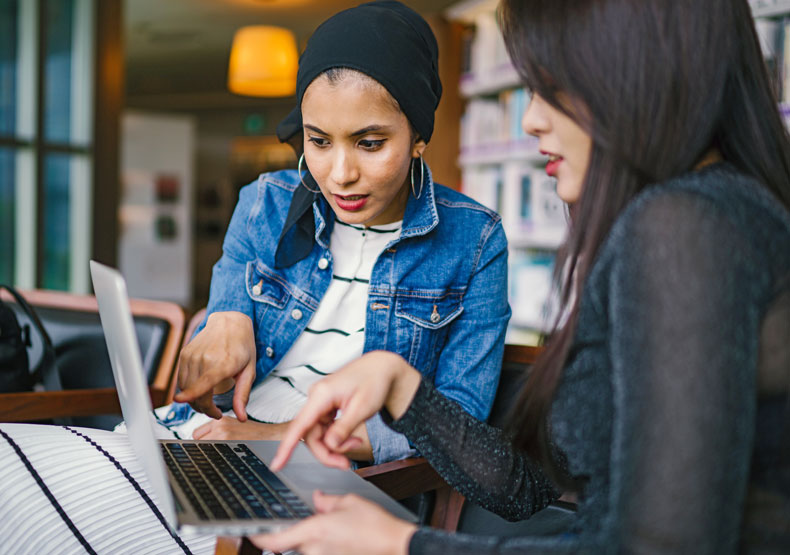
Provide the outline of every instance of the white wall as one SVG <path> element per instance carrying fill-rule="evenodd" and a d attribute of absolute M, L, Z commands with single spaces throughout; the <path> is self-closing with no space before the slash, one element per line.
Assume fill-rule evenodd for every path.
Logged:
<path fill-rule="evenodd" d="M 131 297 L 168 300 L 187 306 L 192 299 L 192 213 L 195 122 L 188 116 L 127 111 L 122 117 L 122 192 L 120 212 L 119 267 L 126 278 Z M 175 200 L 164 200 L 157 192 L 169 189 L 173 184 L 176 191 Z"/>

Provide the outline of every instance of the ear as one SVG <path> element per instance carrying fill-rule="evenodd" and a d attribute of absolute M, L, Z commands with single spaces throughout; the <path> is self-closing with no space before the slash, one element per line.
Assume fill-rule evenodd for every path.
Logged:
<path fill-rule="evenodd" d="M 423 155 L 426 148 L 427 148 L 427 144 L 421 137 L 417 136 L 414 142 L 412 149 L 412 158 L 417 158 Z"/>

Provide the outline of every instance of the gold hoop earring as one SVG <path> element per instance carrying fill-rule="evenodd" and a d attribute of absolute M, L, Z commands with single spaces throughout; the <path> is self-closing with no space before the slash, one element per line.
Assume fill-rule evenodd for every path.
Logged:
<path fill-rule="evenodd" d="M 423 158 L 420 152 L 419 157 L 421 171 L 420 173 L 421 177 L 420 181 L 419 192 L 415 191 L 414 168 L 414 163 L 416 159 L 412 160 L 410 175 L 411 173 L 411 186 L 413 194 L 416 199 L 419 199 L 422 193 L 424 185 L 424 167 Z"/>
<path fill-rule="evenodd" d="M 304 153 L 302 153 L 299 159 L 298 164 L 298 168 L 297 170 L 300 177 L 300 181 L 303 186 L 309 191 L 315 194 L 321 193 L 320 188 L 318 190 L 314 190 L 307 186 L 303 179 L 302 170 L 302 166 L 304 159 Z"/>

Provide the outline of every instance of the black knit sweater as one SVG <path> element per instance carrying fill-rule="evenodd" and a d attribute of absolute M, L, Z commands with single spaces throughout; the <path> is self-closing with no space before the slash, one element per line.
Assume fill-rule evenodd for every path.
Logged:
<path fill-rule="evenodd" d="M 573 352 L 551 409 L 552 440 L 565 456 L 570 474 L 583 484 L 575 525 L 561 536 L 504 538 L 467 536 L 420 528 L 411 541 L 410 553 L 498 554 L 560 552 L 730 553 L 755 549 L 790 552 L 790 307 L 790 214 L 764 189 L 723 162 L 648 189 L 629 204 L 612 229 L 597 258 L 583 290 Z M 557 494 L 538 466 L 512 447 L 499 430 L 478 422 L 423 381 L 407 413 L 391 427 L 405 434 L 446 480 L 469 499 L 510 520 L 525 519 L 555 498 Z"/>

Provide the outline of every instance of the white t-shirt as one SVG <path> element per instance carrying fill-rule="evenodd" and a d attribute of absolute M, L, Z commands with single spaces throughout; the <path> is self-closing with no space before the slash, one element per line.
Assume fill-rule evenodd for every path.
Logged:
<path fill-rule="evenodd" d="M 305 401 L 310 385 L 362 355 L 365 338 L 365 324 L 369 282 L 374 264 L 385 247 L 400 236 L 401 222 L 366 228 L 359 225 L 352 225 L 336 220 L 330 239 L 330 250 L 333 260 L 332 281 L 307 327 L 269 376 L 252 390 L 247 409 L 248 414 L 256 419 L 268 422 L 285 422 L 293 419 Z"/>

